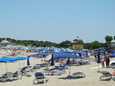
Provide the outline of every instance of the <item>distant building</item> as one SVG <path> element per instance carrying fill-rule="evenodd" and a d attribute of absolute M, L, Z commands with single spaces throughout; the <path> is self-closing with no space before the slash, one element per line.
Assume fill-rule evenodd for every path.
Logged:
<path fill-rule="evenodd" d="M 83 41 L 82 39 L 75 39 L 72 41 L 76 44 L 73 45 L 73 49 L 76 50 L 80 50 L 84 48 L 84 44 L 83 46 L 80 42 L 84 42 Z"/>
<path fill-rule="evenodd" d="M 115 48 L 115 44 L 113 44 L 109 45 L 113 48 Z"/>
<path fill-rule="evenodd" d="M 73 41 L 79 42 L 77 41 L 82 42 L 84 41 L 81 39 L 74 39 Z"/>

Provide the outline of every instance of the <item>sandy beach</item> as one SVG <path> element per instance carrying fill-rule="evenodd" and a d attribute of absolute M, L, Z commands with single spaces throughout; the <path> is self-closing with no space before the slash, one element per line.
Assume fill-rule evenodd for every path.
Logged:
<path fill-rule="evenodd" d="M 70 69 L 70 75 L 72 75 L 72 73 L 77 72 L 82 72 L 87 76 L 84 78 L 79 78 L 71 79 L 66 77 L 69 75 L 69 69 L 66 69 L 66 73 L 61 75 L 50 76 L 46 76 L 49 77 L 49 81 L 48 82 L 44 84 L 43 82 L 43 84 L 41 83 L 36 85 L 43 86 L 106 86 L 104 85 L 109 86 L 114 86 L 115 81 L 112 80 L 108 81 L 100 81 L 99 77 L 103 74 L 97 72 L 98 70 L 99 69 L 95 67 L 98 67 L 98 64 L 96 62 L 92 61 L 89 62 L 92 64 L 87 65 L 75 66 L 71 66 Z M 30 72 L 31 76 L 32 77 L 22 76 L 22 79 L 20 80 L 11 81 L 10 83 L 10 81 L 3 83 L 4 82 L 0 82 L 0 86 L 37 86 L 33 84 L 33 80 L 36 78 L 34 76 L 35 72 L 42 72 L 44 68 L 45 67 L 38 69 L 34 72 Z M 15 72 L 19 67 L 19 61 L 15 61 L 17 62 L 13 62 L 7 63 L 7 69 L 8 67 L 7 71 Z M 37 59 L 32 57 L 30 59 L 30 63 L 31 65 L 40 64 L 42 59 L 40 58 Z M 6 71 L 6 64 L 4 63 L 0 63 L 0 75 L 4 74 Z M 115 72 L 114 71 L 112 68 L 100 68 L 101 71 Z M 21 67 L 23 67 L 27 65 L 26 60 L 20 60 Z M 21 53 L 20 56 L 25 56 L 33 54 L 34 53 L 25 53 L 22 55 Z M 44 59 L 47 60 L 51 58 L 51 55 L 47 56 L 48 57 Z"/>

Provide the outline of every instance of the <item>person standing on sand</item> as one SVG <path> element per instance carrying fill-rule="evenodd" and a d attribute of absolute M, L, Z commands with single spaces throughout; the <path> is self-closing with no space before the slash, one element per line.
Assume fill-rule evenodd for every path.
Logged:
<path fill-rule="evenodd" d="M 106 66 L 108 69 L 110 61 L 110 56 L 108 55 L 105 56 Z"/>
<path fill-rule="evenodd" d="M 102 68 L 106 67 L 104 65 L 105 60 L 105 56 L 102 56 L 101 59 Z"/>

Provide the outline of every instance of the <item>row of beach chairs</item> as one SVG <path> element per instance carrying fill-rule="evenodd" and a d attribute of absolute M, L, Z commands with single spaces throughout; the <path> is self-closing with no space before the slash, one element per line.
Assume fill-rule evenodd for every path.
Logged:
<path fill-rule="evenodd" d="M 4 82 L 9 81 L 17 80 L 22 78 L 22 73 L 20 69 L 14 73 L 12 72 L 7 72 L 0 77 L 0 81 Z"/>

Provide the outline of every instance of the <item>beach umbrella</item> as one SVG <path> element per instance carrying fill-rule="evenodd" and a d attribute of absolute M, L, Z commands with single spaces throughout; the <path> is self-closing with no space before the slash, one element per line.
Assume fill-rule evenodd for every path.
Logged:
<path fill-rule="evenodd" d="M 30 55 L 27 57 L 41 57 L 39 55 L 33 54 L 34 55 Z"/>
<path fill-rule="evenodd" d="M 102 50 L 99 48 L 93 50 L 97 51 Z"/>
<path fill-rule="evenodd" d="M 4 57 L 0 59 L 0 62 L 5 62 L 6 64 L 6 73 L 8 69 L 7 68 L 7 62 L 12 61 L 16 61 L 16 59 L 11 57 Z"/>
<path fill-rule="evenodd" d="M 38 53 L 35 55 L 48 55 L 48 53 Z"/>
<path fill-rule="evenodd" d="M 35 58 L 42 57 L 39 55 L 34 54 L 32 55 L 27 56 L 30 58 L 30 57 L 34 57 L 33 61 L 35 65 Z"/>
<path fill-rule="evenodd" d="M 0 59 L 0 62 L 4 62 L 11 61 L 15 61 L 16 59 L 12 57 L 4 57 Z"/>
<path fill-rule="evenodd" d="M 16 60 L 21 60 L 30 59 L 28 57 L 16 57 Z"/>
<path fill-rule="evenodd" d="M 16 57 L 16 60 L 19 60 L 19 65 L 21 69 L 20 60 L 30 59 L 27 57 Z"/>
<path fill-rule="evenodd" d="M 49 54 L 47 53 L 41 52 L 43 53 L 38 53 L 35 55 L 43 55 L 41 56 L 45 57 Z"/>
<path fill-rule="evenodd" d="M 112 51 L 111 52 L 111 53 L 115 53 L 115 50 L 114 50 Z"/>
<path fill-rule="evenodd" d="M 109 52 L 114 51 L 114 49 L 108 49 L 110 50 L 106 50 Z"/>
<path fill-rule="evenodd" d="M 114 53 L 109 56 L 111 57 L 115 57 L 115 53 Z"/>
<path fill-rule="evenodd" d="M 75 54 L 83 53 L 87 53 L 83 51 L 79 51 L 75 50 L 75 51 L 70 52 L 73 53 L 77 53 Z"/>
<path fill-rule="evenodd" d="M 102 50 L 100 51 L 96 51 L 96 53 L 103 53 L 107 52 Z"/>
<path fill-rule="evenodd" d="M 53 57 L 56 58 L 60 58 L 58 57 L 69 58 L 83 58 L 77 55 L 75 55 L 68 53 L 64 53 L 66 54 L 58 54 Z"/>

